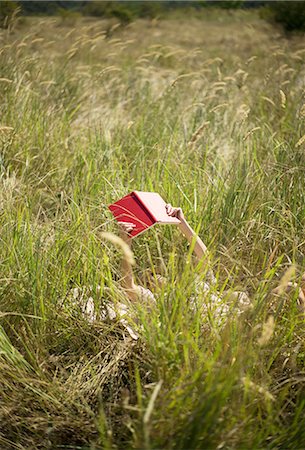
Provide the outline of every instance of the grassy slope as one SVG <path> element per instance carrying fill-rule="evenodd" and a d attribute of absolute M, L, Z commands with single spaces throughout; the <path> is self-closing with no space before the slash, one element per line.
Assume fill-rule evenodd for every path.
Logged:
<path fill-rule="evenodd" d="M 227 14 L 223 12 L 203 19 L 179 18 L 158 22 L 138 21 L 121 30 L 104 21 L 79 21 L 74 29 L 53 19 L 33 19 L 11 32 L 1 31 L 0 88 L 1 192 L 0 307 L 1 311 L 0 396 L 0 441 L 2 448 L 137 448 L 199 449 L 206 448 L 300 448 L 304 442 L 304 327 L 293 299 L 273 299 L 270 292 L 292 261 L 301 274 L 304 252 L 304 143 L 297 143 L 304 132 L 304 39 L 286 40 L 250 13 Z M 186 215 L 212 250 L 220 289 L 227 285 L 244 286 L 250 292 L 254 310 L 241 317 L 232 319 L 221 333 L 216 325 L 202 328 L 202 320 L 188 311 L 187 300 L 192 294 L 193 274 L 184 263 L 187 251 L 183 239 L 170 227 L 149 231 L 134 244 L 139 276 L 152 258 L 159 270 L 166 271 L 170 282 L 160 297 L 157 310 L 149 314 L 139 306 L 142 327 L 139 343 L 131 342 L 119 325 L 100 321 L 90 325 L 71 302 L 71 288 L 83 286 L 103 287 L 94 297 L 97 308 L 108 298 L 120 298 L 118 252 L 100 237 L 101 230 L 116 230 L 105 205 L 134 188 L 157 191 L 174 204 L 182 206 Z"/>

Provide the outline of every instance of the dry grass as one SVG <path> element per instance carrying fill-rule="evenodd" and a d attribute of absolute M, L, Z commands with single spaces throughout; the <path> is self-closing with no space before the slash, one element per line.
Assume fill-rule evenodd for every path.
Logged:
<path fill-rule="evenodd" d="M 1 331 L 0 336 L 0 446 L 4 448 L 92 448 L 166 448 L 170 449 L 231 448 L 302 448 L 304 443 L 304 320 L 297 307 L 298 286 L 304 263 L 304 38 L 299 35 L 288 40 L 250 12 L 228 13 L 213 11 L 206 17 L 174 17 L 160 21 L 137 21 L 123 28 L 115 23 L 81 18 L 73 28 L 56 18 L 31 18 L 0 34 L 0 144 L 1 279 L 0 288 Z M 140 339 L 135 344 L 120 322 L 100 320 L 90 323 L 71 299 L 73 289 L 88 290 L 99 312 L 110 301 L 124 301 L 118 268 L 119 253 L 104 239 L 117 230 L 106 206 L 132 189 L 156 190 L 174 205 L 179 205 L 211 249 L 219 291 L 241 287 L 249 290 L 253 308 L 238 318 L 233 312 L 223 330 L 207 317 L 190 311 L 189 300 L 197 296 L 199 301 L 209 300 L 194 290 L 195 275 L 185 260 L 187 252 L 184 242 L 172 227 L 156 228 L 135 241 L 134 250 L 139 278 L 151 262 L 168 276 L 168 285 L 160 294 L 157 307 L 150 312 L 140 305 L 136 308 Z M 272 288 L 282 286 L 282 296 L 273 297 Z M 289 296 L 284 292 L 289 283 L 293 288 Z"/>

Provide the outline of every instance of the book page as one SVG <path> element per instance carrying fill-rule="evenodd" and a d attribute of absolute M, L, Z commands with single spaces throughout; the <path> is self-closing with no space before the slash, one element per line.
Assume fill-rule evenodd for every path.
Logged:
<path fill-rule="evenodd" d="M 180 223 L 179 219 L 172 217 L 167 215 L 165 207 L 166 203 L 158 193 L 137 191 L 134 191 L 135 196 L 136 195 L 156 221 L 157 222 L 167 224 L 165 223 L 172 224 L 170 223 L 178 224 Z"/>

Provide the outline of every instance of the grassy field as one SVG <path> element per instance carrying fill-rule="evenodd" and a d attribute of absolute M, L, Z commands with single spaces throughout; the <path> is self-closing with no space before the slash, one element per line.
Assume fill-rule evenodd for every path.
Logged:
<path fill-rule="evenodd" d="M 288 39 L 251 12 L 212 12 L 200 18 L 177 15 L 161 21 L 137 21 L 121 28 L 115 22 L 81 19 L 72 24 L 57 18 L 30 18 L 9 30 L 0 30 L 0 208 L 0 265 L 1 269 L 0 298 L 0 447 L 4 449 L 284 449 L 305 448 L 305 368 L 304 319 L 297 309 L 297 292 L 274 297 L 271 290 L 279 284 L 284 289 L 291 278 L 298 284 L 304 267 L 305 165 L 305 69 L 305 41 L 302 35 Z M 239 317 L 233 311 L 223 329 L 190 311 L 187 303 L 194 294 L 194 274 L 185 240 L 173 226 L 156 227 L 136 239 L 133 248 L 137 264 L 135 270 L 140 280 L 152 264 L 170 280 L 158 297 L 158 306 L 149 312 L 137 304 L 139 340 L 134 342 L 119 322 L 99 320 L 90 323 L 72 299 L 76 287 L 93 297 L 97 311 L 102 311 L 106 301 L 124 301 L 119 272 L 120 250 L 103 238 L 102 231 L 118 232 L 106 206 L 133 189 L 157 191 L 172 204 L 179 206 L 210 249 L 219 292 L 229 288 L 248 290 L 253 308 Z"/>

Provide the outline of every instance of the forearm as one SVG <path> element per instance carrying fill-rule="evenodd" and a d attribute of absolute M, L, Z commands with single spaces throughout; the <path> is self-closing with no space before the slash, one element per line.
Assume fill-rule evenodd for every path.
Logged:
<path fill-rule="evenodd" d="M 165 206 L 167 214 L 171 217 L 175 217 L 178 218 L 180 222 L 179 227 L 180 230 L 184 235 L 192 247 L 194 244 L 194 251 L 198 264 L 203 263 L 204 269 L 209 268 L 209 254 L 207 248 L 201 239 L 194 231 L 185 219 L 184 215 L 181 208 L 173 207 L 170 203 Z M 214 276 L 212 272 L 208 270 L 210 276 L 214 284 Z"/>
<path fill-rule="evenodd" d="M 147 294 L 143 293 L 143 288 L 134 282 L 133 271 L 132 266 L 129 259 L 124 254 L 121 263 L 121 271 L 123 276 L 122 281 L 122 285 L 128 298 L 133 302 L 136 302 L 140 297 L 146 298 Z M 123 234 L 122 238 L 129 246 L 131 249 L 131 239 L 127 236 Z"/>
<path fill-rule="evenodd" d="M 129 289 L 133 289 L 135 285 L 133 276 L 132 267 L 128 261 L 123 257 L 121 264 L 122 280 L 122 284 L 124 288 Z"/>
<path fill-rule="evenodd" d="M 134 282 L 133 271 L 132 266 L 130 260 L 125 256 L 127 255 L 123 254 L 121 265 L 122 280 L 122 284 L 125 289 L 134 289 L 135 284 Z M 131 240 L 126 234 L 122 232 L 120 235 L 121 239 L 131 248 Z"/>
<path fill-rule="evenodd" d="M 204 259 L 205 257 L 207 263 L 208 258 L 209 254 L 207 248 L 201 239 L 195 232 L 184 218 L 180 218 L 180 224 L 178 225 L 180 230 L 186 238 L 190 245 L 194 244 L 194 251 L 198 263 Z M 194 242 L 195 239 L 195 244 Z"/>

